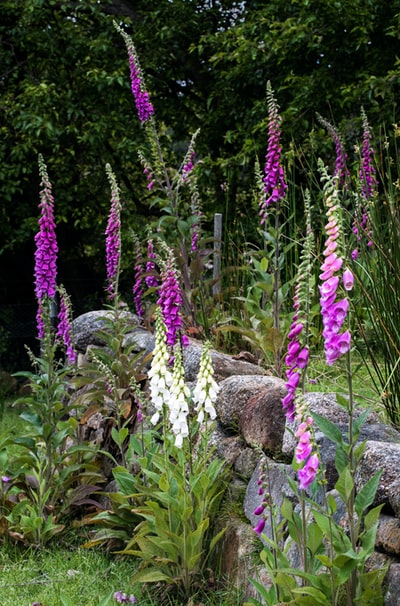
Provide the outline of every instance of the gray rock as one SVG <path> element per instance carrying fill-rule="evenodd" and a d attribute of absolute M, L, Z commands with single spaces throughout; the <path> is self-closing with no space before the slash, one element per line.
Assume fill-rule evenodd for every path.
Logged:
<path fill-rule="evenodd" d="M 88 312 L 79 316 L 73 320 L 72 326 L 73 340 L 73 346 L 78 352 L 85 353 L 88 346 L 93 345 L 100 346 L 104 345 L 104 341 L 97 334 L 98 331 L 106 327 L 105 319 L 111 320 L 114 313 L 110 310 L 99 310 Z M 134 314 L 126 310 L 121 310 L 121 314 L 125 322 L 134 327 L 140 324 L 140 318 Z"/>
<path fill-rule="evenodd" d="M 376 542 L 375 544 L 377 549 L 386 553 L 398 556 L 400 555 L 400 520 L 388 515 L 381 514 L 379 520 L 379 524 L 376 537 Z"/>
<path fill-rule="evenodd" d="M 275 524 L 279 524 L 282 518 L 280 512 L 281 506 L 285 497 L 295 503 L 295 496 L 288 482 L 288 477 L 294 478 L 295 476 L 292 466 L 278 463 L 263 455 L 260 460 L 252 476 L 248 485 L 244 501 L 244 513 L 254 528 L 260 520 L 260 516 L 254 515 L 254 510 L 263 502 L 264 496 L 266 496 L 276 512 Z M 264 495 L 259 494 L 260 487 L 259 482 L 262 464 L 266 465 L 269 488 L 265 490 Z M 270 539 L 273 536 L 270 515 L 267 515 L 264 532 Z"/>
<path fill-rule="evenodd" d="M 239 430 L 244 439 L 249 446 L 257 446 L 271 453 L 281 450 L 283 437 L 285 426 L 285 415 L 282 406 L 282 399 L 286 393 L 286 387 L 281 383 L 275 386 L 265 387 L 247 401 L 240 416 L 239 425 Z"/>
<path fill-rule="evenodd" d="M 385 578 L 386 591 L 384 599 L 384 606 L 400 606 L 400 563 L 395 562 L 390 565 L 386 579 Z"/>
<path fill-rule="evenodd" d="M 215 406 L 218 417 L 224 427 L 238 430 L 241 417 L 246 405 L 250 398 L 258 394 L 262 391 L 272 390 L 276 392 L 285 389 L 283 380 L 270 376 L 250 375 L 248 376 L 231 376 L 224 380 L 220 384 L 220 391 Z"/>
<path fill-rule="evenodd" d="M 371 440 L 367 441 L 365 451 L 362 458 L 356 476 L 356 490 L 359 491 L 364 484 L 380 469 L 382 472 L 373 505 L 384 504 L 388 504 L 392 509 L 399 508 L 399 493 L 400 487 L 399 483 L 400 455 L 400 443 L 393 443 Z M 395 515 L 400 515 L 399 510 Z"/>
<path fill-rule="evenodd" d="M 240 359 L 236 359 L 232 356 L 212 350 L 210 351 L 214 372 L 215 380 L 219 382 L 233 375 L 257 375 L 261 376 L 265 374 L 264 369 L 257 365 Z M 185 371 L 185 377 L 186 381 L 191 382 L 196 380 L 198 373 L 200 364 L 200 360 L 203 347 L 201 343 L 195 340 L 191 339 L 188 346 L 183 348 L 183 360 Z"/>

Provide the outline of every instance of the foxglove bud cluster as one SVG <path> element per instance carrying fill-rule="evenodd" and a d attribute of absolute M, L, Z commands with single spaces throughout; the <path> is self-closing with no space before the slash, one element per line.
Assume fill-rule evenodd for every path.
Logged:
<path fill-rule="evenodd" d="M 266 476 L 267 473 L 266 464 L 264 460 L 260 464 L 259 473 L 259 477 L 257 483 L 259 487 L 258 491 L 258 495 L 263 497 L 261 503 L 256 508 L 253 513 L 253 515 L 262 517 L 259 520 L 254 529 L 257 535 L 261 535 L 265 528 L 267 516 L 266 511 L 270 501 L 269 499 L 269 495 L 266 491 L 268 487 L 267 477 Z"/>
<path fill-rule="evenodd" d="M 350 173 L 347 167 L 347 155 L 344 148 L 344 144 L 341 136 L 335 127 L 317 113 L 317 117 L 321 124 L 325 127 L 332 137 L 335 147 L 336 156 L 334 176 L 336 177 L 338 185 L 346 187 L 347 184 L 350 178 Z"/>
<path fill-rule="evenodd" d="M 284 171 L 281 162 L 280 129 L 281 117 L 278 111 L 278 106 L 274 97 L 270 82 L 267 83 L 267 97 L 269 113 L 269 119 L 268 142 L 264 174 L 264 195 L 261 200 L 259 214 L 261 218 L 261 225 L 265 224 L 268 208 L 272 203 L 276 203 L 285 196 L 287 185 L 285 181 Z"/>
<path fill-rule="evenodd" d="M 328 224 L 324 227 L 328 236 L 324 251 L 325 260 L 321 267 L 322 272 L 319 276 L 323 283 L 319 286 L 321 310 L 323 323 L 323 334 L 326 360 L 329 365 L 333 364 L 338 358 L 349 350 L 351 337 L 349 330 L 340 332 L 348 311 L 348 298 L 337 300 L 337 291 L 340 281 L 338 273 L 342 268 L 343 260 L 337 253 L 339 232 L 339 226 L 337 215 L 339 208 L 339 203 L 337 197 L 337 191 L 335 187 L 326 198 Z M 350 270 L 346 269 L 342 275 L 343 285 L 346 291 L 352 289 L 354 278 Z"/>
<path fill-rule="evenodd" d="M 149 239 L 147 247 L 147 253 L 146 272 L 145 283 L 148 288 L 153 288 L 158 286 L 158 281 L 155 275 L 156 266 L 155 262 L 156 256 L 153 246 L 153 241 Z"/>
<path fill-rule="evenodd" d="M 106 164 L 106 170 L 111 188 L 111 205 L 109 213 L 107 226 L 105 234 L 106 236 L 106 260 L 107 286 L 106 290 L 110 299 L 112 299 L 116 296 L 118 289 L 119 269 L 121 249 L 121 224 L 120 220 L 121 206 L 119 194 L 119 189 L 114 175 L 109 164 Z"/>
<path fill-rule="evenodd" d="M 219 391 L 219 387 L 214 378 L 214 372 L 210 352 L 210 344 L 205 342 L 201 355 L 199 372 L 196 384 L 193 391 L 193 401 L 195 405 L 195 410 L 198 414 L 197 419 L 198 423 L 203 423 L 206 414 L 212 420 L 216 418 L 216 412 L 214 406 Z"/>
<path fill-rule="evenodd" d="M 306 344 L 306 337 L 304 327 L 307 323 L 307 314 L 308 304 L 311 295 L 310 290 L 310 283 L 309 276 L 311 272 L 311 264 L 313 241 L 313 233 L 311 228 L 309 192 L 306 192 L 304 203 L 307 220 L 307 232 L 300 258 L 300 264 L 297 273 L 295 291 L 293 302 L 294 314 L 288 337 L 289 342 L 287 354 L 285 359 L 287 380 L 286 384 L 287 394 L 282 400 L 282 404 L 287 418 L 292 423 L 295 415 L 295 393 L 300 381 L 301 374 L 304 373 L 308 363 L 309 355 L 309 350 Z"/>
<path fill-rule="evenodd" d="M 142 318 L 144 315 L 144 311 L 142 299 L 143 299 L 143 288 L 142 284 L 144 271 L 143 269 L 139 242 L 134 235 L 135 247 L 135 255 L 134 278 L 134 282 L 132 290 L 134 303 L 136 312 L 137 315 Z"/>
<path fill-rule="evenodd" d="M 184 164 L 182 168 L 182 182 L 185 182 L 188 178 L 189 175 L 193 169 L 194 165 L 195 152 L 193 151 L 192 151 L 189 157 Z"/>
<path fill-rule="evenodd" d="M 365 199 L 370 201 L 377 186 L 376 171 L 373 162 L 374 149 L 371 144 L 372 135 L 371 132 L 366 114 L 363 108 L 362 108 L 361 112 L 363 124 L 363 134 L 362 157 L 362 164 L 360 168 L 360 179 L 362 186 L 362 191 Z"/>
<path fill-rule="evenodd" d="M 182 163 L 177 175 L 180 175 L 180 180 L 182 184 L 187 181 L 194 167 L 194 160 L 196 155 L 195 148 L 195 143 L 201 129 L 197 129 L 197 130 L 193 135 Z"/>
<path fill-rule="evenodd" d="M 305 325 L 299 320 L 299 311 L 300 303 L 298 293 L 300 286 L 297 284 L 294 300 L 294 306 L 295 312 L 288 336 L 289 343 L 285 363 L 288 368 L 286 372 L 287 379 L 286 383 L 287 395 L 282 399 L 282 403 L 286 416 L 291 423 L 294 419 L 295 413 L 295 393 L 300 381 L 301 375 L 301 371 L 306 368 L 308 363 L 309 353 L 308 347 L 302 345 L 301 338 L 301 334 Z"/>
<path fill-rule="evenodd" d="M 150 420 L 153 425 L 157 424 L 163 409 L 164 404 L 168 405 L 171 395 L 170 390 L 172 382 L 172 374 L 169 369 L 170 352 L 166 342 L 166 328 L 163 318 L 159 309 L 157 309 L 155 331 L 156 331 L 155 342 L 151 367 L 148 373 L 150 390 L 151 401 L 156 410 Z"/>
<path fill-rule="evenodd" d="M 67 358 L 72 365 L 76 360 L 76 353 L 72 346 L 72 317 L 70 300 L 64 288 L 60 286 L 59 290 L 60 294 L 60 303 L 58 317 L 58 326 L 56 334 L 56 340 L 58 340 L 64 344 Z"/>
<path fill-rule="evenodd" d="M 171 396 L 168 401 L 169 415 L 169 419 L 172 431 L 175 436 L 175 446 L 181 448 L 183 444 L 183 439 L 189 436 L 189 429 L 187 419 L 189 412 L 188 402 L 190 397 L 190 391 L 184 380 L 184 371 L 180 346 L 178 343 L 174 350 L 174 366 L 170 391 Z"/>
<path fill-rule="evenodd" d="M 371 248 L 372 244 L 369 228 L 369 217 L 367 207 L 368 201 L 372 198 L 377 186 L 376 171 L 373 162 L 374 151 L 371 144 L 371 132 L 365 112 L 362 107 L 363 131 L 363 142 L 361 154 L 361 165 L 359 174 L 362 191 L 362 203 L 357 205 L 355 211 L 355 215 L 352 227 L 352 230 L 356 237 L 358 243 L 362 240 L 363 234 L 367 239 L 367 246 Z M 358 248 L 355 248 L 351 254 L 353 261 L 358 257 Z"/>

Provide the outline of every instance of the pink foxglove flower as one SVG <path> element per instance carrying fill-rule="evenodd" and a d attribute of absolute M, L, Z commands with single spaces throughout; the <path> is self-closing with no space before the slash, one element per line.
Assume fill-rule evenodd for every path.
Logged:
<path fill-rule="evenodd" d="M 306 490 L 314 480 L 316 477 L 319 465 L 319 459 L 317 454 L 312 454 L 309 458 L 304 467 L 298 470 L 299 486 L 301 490 Z"/>
<path fill-rule="evenodd" d="M 323 270 L 320 276 L 322 283 L 319 287 L 322 319 L 324 328 L 323 333 L 326 362 L 331 365 L 350 348 L 350 334 L 347 330 L 343 335 L 340 332 L 346 317 L 348 306 L 348 299 L 336 300 L 340 279 L 337 274 L 342 268 L 343 262 L 336 250 L 338 243 L 339 229 L 331 229 L 335 226 L 339 226 L 337 215 L 338 206 L 337 201 L 338 190 L 334 183 L 326 184 L 330 189 L 326 198 L 328 223 L 327 238 L 324 252 L 325 260 L 321 268 Z M 352 289 L 354 278 L 350 270 L 346 269 L 342 276 L 344 285 L 347 290 Z"/>
<path fill-rule="evenodd" d="M 343 283 L 344 287 L 347 291 L 351 291 L 353 287 L 354 283 L 354 276 L 350 269 L 347 268 L 344 272 L 342 277 L 343 279 Z"/>

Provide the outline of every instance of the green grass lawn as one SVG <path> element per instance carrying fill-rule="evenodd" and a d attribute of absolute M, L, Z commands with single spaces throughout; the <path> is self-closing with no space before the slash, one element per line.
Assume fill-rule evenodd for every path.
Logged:
<path fill-rule="evenodd" d="M 134 559 L 117 559 L 99 550 L 87 550 L 74 545 L 70 547 L 56 544 L 50 549 L 21 551 L 13 546 L 2 545 L 0 556 L 0 606 L 32 606 L 35 602 L 45 606 L 62 606 L 66 603 L 75 606 L 99 606 L 101 600 L 119 590 L 132 594 L 133 589 L 129 582 L 133 569 Z M 138 604 L 152 604 L 147 600 L 143 601 L 138 593 Z M 118 604 L 112 597 L 108 604 Z"/>

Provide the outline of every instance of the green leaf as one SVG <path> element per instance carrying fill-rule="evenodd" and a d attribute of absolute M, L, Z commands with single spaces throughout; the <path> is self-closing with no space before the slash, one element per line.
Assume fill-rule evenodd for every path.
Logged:
<path fill-rule="evenodd" d="M 343 442 L 342 434 L 338 427 L 332 422 L 315 412 L 310 412 L 311 415 L 319 429 L 324 433 L 324 435 L 336 444 L 341 445 Z"/>
<path fill-rule="evenodd" d="M 223 529 L 213 536 L 213 537 L 210 542 L 208 550 L 210 555 L 214 549 L 214 548 L 218 542 L 219 542 L 226 532 L 226 530 L 228 529 L 224 528 Z"/>
<path fill-rule="evenodd" d="M 319 526 L 314 523 L 310 523 L 307 528 L 307 546 L 310 551 L 312 556 L 320 549 L 323 542 L 323 534 Z"/>
<path fill-rule="evenodd" d="M 323 606 L 326 606 L 331 603 L 322 592 L 314 587 L 306 586 L 302 587 L 297 587 L 292 589 L 293 594 L 305 595 L 310 596 L 313 601 L 309 602 L 310 606 L 313 604 L 319 604 Z M 305 601 L 301 601 L 302 604 L 309 604 Z"/>
<path fill-rule="evenodd" d="M 153 568 L 150 570 L 144 570 L 138 571 L 134 574 L 132 578 L 132 582 L 143 583 L 152 583 L 163 582 L 172 583 L 174 582 L 174 578 L 157 569 L 158 568 Z"/>
<path fill-rule="evenodd" d="M 359 416 L 353 420 L 353 431 L 356 438 L 359 434 L 360 429 L 365 422 L 371 410 L 367 409 L 366 408 Z"/>
<path fill-rule="evenodd" d="M 341 446 L 337 446 L 335 456 L 335 466 L 339 474 L 340 475 L 348 464 L 349 460 L 347 455 L 343 448 Z"/>
<path fill-rule="evenodd" d="M 382 470 L 380 470 L 371 478 L 365 484 L 358 493 L 355 499 L 355 503 L 354 504 L 356 513 L 359 517 L 363 516 L 365 512 L 373 502 L 379 485 L 380 478 L 382 474 Z"/>
<path fill-rule="evenodd" d="M 111 434 L 112 438 L 116 444 L 121 449 L 129 433 L 128 427 L 124 427 L 119 430 L 117 430 L 114 426 L 111 431 Z"/>
<path fill-rule="evenodd" d="M 380 504 L 372 509 L 365 515 L 364 520 L 364 528 L 367 529 L 371 528 L 373 526 L 377 523 L 379 519 L 380 513 L 384 505 L 385 504 Z"/>
<path fill-rule="evenodd" d="M 316 522 L 321 531 L 324 536 L 329 537 L 330 535 L 330 523 L 329 518 L 327 514 L 316 511 L 313 511 L 313 515 Z"/>
<path fill-rule="evenodd" d="M 134 477 L 126 468 L 120 466 L 113 469 L 113 475 L 118 487 L 120 491 L 126 495 L 133 494 L 137 492 L 137 483 Z"/>
<path fill-rule="evenodd" d="M 107 606 L 110 602 L 113 597 L 114 593 L 114 591 L 111 591 L 108 595 L 101 598 L 99 603 L 98 606 Z"/>
<path fill-rule="evenodd" d="M 354 482 L 348 465 L 342 471 L 335 485 L 335 487 L 338 491 L 341 497 L 344 502 L 348 502 L 354 490 Z"/>
<path fill-rule="evenodd" d="M 343 408 L 348 412 L 349 410 L 349 399 L 339 393 L 336 393 L 336 400 L 337 404 Z"/>

